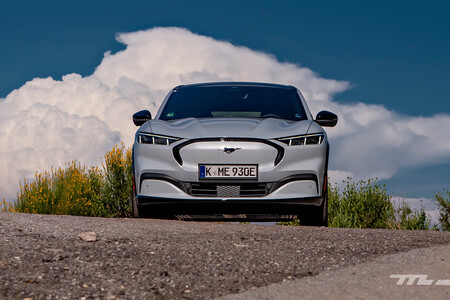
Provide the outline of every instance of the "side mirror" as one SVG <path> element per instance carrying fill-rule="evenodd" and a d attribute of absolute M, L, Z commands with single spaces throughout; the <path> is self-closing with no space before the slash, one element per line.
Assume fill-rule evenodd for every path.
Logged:
<path fill-rule="evenodd" d="M 317 115 L 315 120 L 320 126 L 329 127 L 333 127 L 337 124 L 338 120 L 338 116 L 335 114 L 328 111 L 320 111 Z"/>
<path fill-rule="evenodd" d="M 151 113 L 147 110 L 144 110 L 137 112 L 133 115 L 132 120 L 133 118 L 133 122 L 136 126 L 140 126 L 142 125 L 146 122 L 150 120 L 151 120 Z"/>

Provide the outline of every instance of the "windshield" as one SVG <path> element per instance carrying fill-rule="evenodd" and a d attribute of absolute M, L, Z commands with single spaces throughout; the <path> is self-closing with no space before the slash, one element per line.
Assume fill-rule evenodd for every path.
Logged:
<path fill-rule="evenodd" d="M 296 90 L 267 87 L 243 86 L 210 86 L 206 87 L 188 87 L 173 91 L 164 108 L 159 119 L 164 120 L 172 120 L 192 117 L 199 118 L 275 118 L 298 121 L 307 119 L 303 106 Z"/>

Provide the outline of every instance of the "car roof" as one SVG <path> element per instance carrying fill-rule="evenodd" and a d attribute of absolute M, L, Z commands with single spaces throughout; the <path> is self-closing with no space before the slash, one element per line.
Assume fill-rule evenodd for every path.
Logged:
<path fill-rule="evenodd" d="M 228 86 L 233 87 L 265 87 L 281 89 L 296 89 L 294 86 L 290 85 L 285 85 L 269 83 L 253 82 L 208 82 L 206 83 L 199 83 L 184 85 L 180 85 L 175 88 L 176 89 L 194 88 L 205 87 L 220 87 L 224 86 L 224 87 Z"/>

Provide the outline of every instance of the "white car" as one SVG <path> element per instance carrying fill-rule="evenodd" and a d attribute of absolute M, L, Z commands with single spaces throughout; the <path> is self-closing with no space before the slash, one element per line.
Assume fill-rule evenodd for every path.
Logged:
<path fill-rule="evenodd" d="M 300 91 L 292 86 L 258 83 L 227 82 L 223 83 L 207 83 L 178 86 L 169 92 L 154 119 L 146 109 L 133 115 L 135 125 L 140 126 L 136 133 L 133 149 L 133 187 L 132 208 L 134 217 L 148 216 L 167 217 L 176 215 L 207 216 L 222 217 L 228 219 L 268 220 L 300 217 L 300 224 L 327 226 L 327 170 L 329 151 L 327 136 L 322 126 L 335 126 L 338 119 L 335 114 L 325 111 L 319 112 L 314 120 Z"/>

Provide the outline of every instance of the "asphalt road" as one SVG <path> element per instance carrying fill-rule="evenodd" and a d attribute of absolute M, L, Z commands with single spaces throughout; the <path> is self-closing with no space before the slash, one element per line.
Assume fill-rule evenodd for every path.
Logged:
<path fill-rule="evenodd" d="M 338 300 L 349 299 L 364 299 L 368 300 L 391 299 L 421 299 L 446 300 L 450 299 L 450 244 L 416 249 L 405 252 L 378 257 L 371 261 L 345 267 L 335 270 L 327 270 L 315 276 L 304 277 L 299 279 L 286 281 L 236 294 L 232 294 L 221 297 L 220 300 L 267 300 L 272 299 L 297 300 L 334 299 Z"/>
<path fill-rule="evenodd" d="M 441 245 L 450 245 L 450 233 L 427 231 L 401 231 L 272 226 L 241 224 L 191 222 L 178 221 L 92 218 L 68 216 L 33 215 L 8 213 L 0 213 L 0 298 L 11 299 L 56 299 L 60 298 L 75 299 L 117 299 L 210 299 L 252 290 L 278 283 L 284 284 L 313 279 L 331 273 L 372 262 L 385 255 L 406 252 L 412 249 Z M 77 236 L 83 232 L 96 232 L 96 241 L 87 243 Z M 323 284 L 317 287 L 323 289 Z"/>

